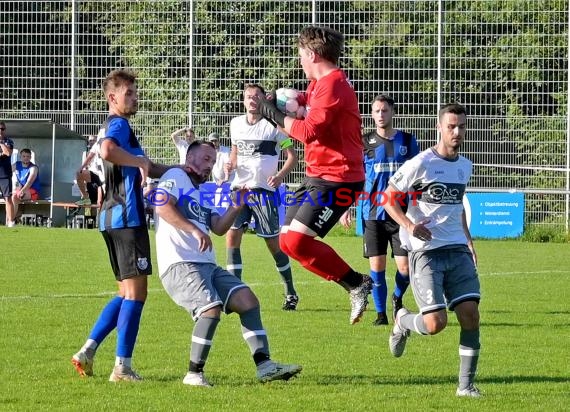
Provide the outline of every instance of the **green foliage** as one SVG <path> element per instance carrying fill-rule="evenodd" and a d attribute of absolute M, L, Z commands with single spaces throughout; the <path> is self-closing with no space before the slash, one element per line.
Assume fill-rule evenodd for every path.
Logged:
<path fill-rule="evenodd" d="M 551 243 L 570 243 L 570 234 L 563 226 L 553 225 L 546 225 L 530 224 L 525 227 L 525 230 L 521 239 L 528 242 Z"/>
<path fill-rule="evenodd" d="M 474 126 L 484 125 L 490 139 L 474 143 L 470 154 L 482 164 L 506 163 L 536 168 L 522 171 L 500 168 L 480 167 L 481 186 L 534 189 L 560 189 L 566 187 L 565 173 L 541 169 L 545 166 L 565 168 L 566 144 L 568 33 L 568 0 L 433 1 L 320 1 L 314 2 L 317 23 L 331 26 L 346 34 L 347 44 L 341 63 L 355 84 L 363 114 L 369 112 L 369 103 L 378 92 L 392 93 L 401 104 L 398 115 L 414 119 L 400 126 L 407 128 L 418 119 L 435 116 L 437 103 L 455 100 L 467 104 Z M 299 30 L 313 21 L 313 1 L 207 1 L 142 0 L 136 1 L 77 1 L 76 88 L 76 110 L 85 124 L 99 124 L 96 114 L 107 110 L 100 88 L 101 80 L 111 68 L 130 67 L 138 71 L 141 99 L 137 130 L 154 159 L 171 159 L 174 153 L 168 137 L 173 130 L 191 123 L 199 136 L 226 129 L 230 118 L 242 112 L 241 92 L 245 82 L 261 82 L 268 90 L 283 86 L 304 88 L 307 82 L 298 62 L 295 40 Z M 70 110 L 70 51 L 59 46 L 71 43 L 71 9 L 68 2 L 47 1 L 43 2 L 5 2 L 18 13 L 7 13 L 5 31 L 15 26 L 29 32 L 3 34 L 2 54 L 19 58 L 4 65 L 0 107 L 10 113 L 36 111 L 46 113 Z M 565 213 L 559 202 L 528 203 L 535 222 Z M 438 61 L 438 4 L 443 4 L 441 48 Z M 506 161 L 501 155 L 505 146 L 519 153 Z M 439 73 L 441 77 L 441 96 L 437 96 Z"/>

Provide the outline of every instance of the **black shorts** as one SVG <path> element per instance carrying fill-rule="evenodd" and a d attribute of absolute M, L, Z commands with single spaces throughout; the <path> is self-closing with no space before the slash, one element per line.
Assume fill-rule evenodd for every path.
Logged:
<path fill-rule="evenodd" d="M 102 183 L 98 175 L 90 171 L 90 182 L 86 184 L 86 188 L 89 196 L 90 201 L 94 204 L 96 204 L 98 197 L 98 190 L 102 185 Z"/>
<path fill-rule="evenodd" d="M 284 204 L 288 207 L 285 219 L 284 225 L 287 226 L 295 219 L 302 223 L 314 231 L 323 239 L 338 221 L 344 212 L 354 203 L 359 192 L 361 192 L 364 186 L 364 181 L 360 182 L 333 182 L 318 178 L 307 177 L 296 191 L 293 196 L 285 200 Z"/>
<path fill-rule="evenodd" d="M 390 244 L 392 251 L 392 256 L 407 256 L 407 251 L 401 247 L 401 243 L 399 235 L 400 226 L 392 220 L 381 221 L 373 220 L 366 220 L 364 223 L 363 254 L 364 258 L 387 255 L 388 243 Z"/>
<path fill-rule="evenodd" d="M 3 178 L 1 179 L 0 180 L 0 192 L 4 198 L 11 197 L 13 189 L 12 184 L 12 179 L 10 178 Z"/>
<path fill-rule="evenodd" d="M 142 275 L 151 275 L 152 269 L 149 236 L 147 228 L 139 226 L 134 228 L 110 229 L 101 232 L 107 246 L 110 261 L 116 280 L 120 281 L 129 278 Z"/>

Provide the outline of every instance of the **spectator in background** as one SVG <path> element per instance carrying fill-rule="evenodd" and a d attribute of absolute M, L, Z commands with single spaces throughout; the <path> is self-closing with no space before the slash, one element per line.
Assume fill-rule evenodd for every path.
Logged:
<path fill-rule="evenodd" d="M 21 160 L 16 162 L 12 167 L 16 183 L 16 189 L 12 195 L 12 199 L 14 207 L 14 217 L 18 218 L 18 206 L 22 201 L 29 200 L 38 200 L 40 197 L 40 188 L 39 169 L 31 160 L 32 154 L 30 149 L 25 148 L 20 151 L 20 156 Z"/>
<path fill-rule="evenodd" d="M 12 199 L 12 167 L 11 158 L 14 147 L 14 142 L 6 136 L 6 125 L 4 122 L 0 122 L 0 191 L 5 200 L 6 214 L 6 227 L 13 227 L 15 224 L 14 217 L 15 219 L 14 205 Z"/>
<path fill-rule="evenodd" d="M 83 154 L 83 161 L 81 166 L 76 173 L 76 179 L 78 187 L 81 193 L 81 200 L 75 203 L 80 206 L 89 206 L 95 202 L 100 207 L 103 195 L 103 185 L 104 179 L 102 159 L 100 157 L 100 146 L 96 135 L 89 135 L 87 143 L 87 149 Z"/>
<path fill-rule="evenodd" d="M 228 175 L 225 169 L 225 165 L 230 161 L 230 148 L 220 145 L 220 139 L 218 133 L 213 132 L 208 135 L 207 141 L 211 142 L 216 149 L 217 153 L 216 158 L 216 162 L 212 170 L 212 179 L 219 187 L 225 182 L 233 180 L 235 173 L 233 172 Z"/>
<path fill-rule="evenodd" d="M 185 164 L 186 159 L 186 155 L 189 145 L 196 139 L 195 134 L 192 128 L 188 127 L 184 127 L 175 131 L 171 134 L 171 138 L 178 151 L 179 155 L 179 164 Z"/>

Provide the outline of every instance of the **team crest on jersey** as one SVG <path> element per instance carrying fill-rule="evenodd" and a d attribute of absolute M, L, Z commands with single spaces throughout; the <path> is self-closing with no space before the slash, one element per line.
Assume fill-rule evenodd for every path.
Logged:
<path fill-rule="evenodd" d="M 408 148 L 405 146 L 400 146 L 399 150 L 399 154 L 403 156 L 406 156 L 408 152 Z"/>
<path fill-rule="evenodd" d="M 137 259 L 137 268 L 140 270 L 146 270 L 148 267 L 148 261 L 146 257 L 142 257 Z"/>
<path fill-rule="evenodd" d="M 375 144 L 377 141 L 375 137 L 371 137 L 370 139 L 369 137 L 368 143 L 371 144 Z"/>

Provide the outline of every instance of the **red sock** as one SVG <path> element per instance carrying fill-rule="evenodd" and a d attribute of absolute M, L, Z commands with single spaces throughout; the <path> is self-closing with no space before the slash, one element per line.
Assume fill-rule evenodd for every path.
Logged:
<path fill-rule="evenodd" d="M 279 238 L 279 244 L 280 248 L 283 252 L 289 256 L 291 255 L 286 241 L 285 239 L 287 232 L 283 233 L 280 233 Z"/>
<path fill-rule="evenodd" d="M 281 236 L 279 245 L 283 244 L 282 250 L 297 261 L 304 267 L 314 273 L 328 280 L 339 281 L 348 273 L 352 270 L 350 267 L 330 246 L 307 235 L 302 233 L 290 230 Z"/>

